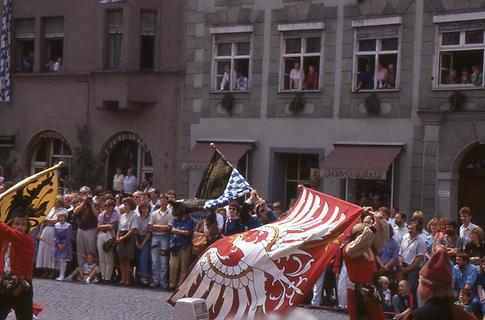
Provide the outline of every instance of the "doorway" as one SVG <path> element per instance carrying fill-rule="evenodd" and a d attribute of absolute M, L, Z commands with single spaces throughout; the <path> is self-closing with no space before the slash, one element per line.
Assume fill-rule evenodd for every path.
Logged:
<path fill-rule="evenodd" d="M 470 207 L 473 216 L 472 222 L 481 226 L 485 226 L 485 145 L 479 145 L 469 151 L 469 152 L 463 159 L 460 169 L 460 174 L 458 200 L 458 207 Z M 456 221 L 460 221 L 459 216 Z"/>

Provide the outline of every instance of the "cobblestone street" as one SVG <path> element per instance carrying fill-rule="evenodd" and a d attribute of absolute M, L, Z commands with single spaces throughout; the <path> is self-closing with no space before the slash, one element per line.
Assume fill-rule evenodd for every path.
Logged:
<path fill-rule="evenodd" d="M 85 285 L 74 282 L 58 282 L 51 280 L 34 279 L 34 302 L 45 307 L 38 319 L 45 320 L 92 320 L 131 319 L 135 320 L 158 319 L 174 319 L 174 308 L 166 302 L 170 294 L 166 292 L 137 288 L 126 288 L 115 286 L 96 285 L 96 284 Z M 319 319 L 326 319 L 341 320 L 348 319 L 346 315 L 317 310 L 308 310 Z M 11 314 L 7 320 L 12 320 L 16 317 Z"/>

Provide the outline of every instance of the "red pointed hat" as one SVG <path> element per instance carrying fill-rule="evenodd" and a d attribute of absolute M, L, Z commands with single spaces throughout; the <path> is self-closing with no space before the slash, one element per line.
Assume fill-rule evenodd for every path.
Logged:
<path fill-rule="evenodd" d="M 451 270 L 450 261 L 445 250 L 439 249 L 433 255 L 427 264 L 421 269 L 419 273 L 420 275 L 429 279 L 442 282 L 452 284 L 452 274 Z"/>

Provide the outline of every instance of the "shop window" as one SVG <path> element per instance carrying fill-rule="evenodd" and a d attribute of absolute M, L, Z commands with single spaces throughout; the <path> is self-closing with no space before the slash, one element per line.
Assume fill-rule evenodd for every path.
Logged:
<path fill-rule="evenodd" d="M 284 154 L 285 176 L 285 192 L 284 190 L 285 198 L 284 200 L 287 206 L 292 199 L 296 199 L 298 192 L 298 185 L 304 185 L 313 188 L 317 188 L 320 186 L 315 184 L 312 174 L 315 170 L 319 172 L 319 158 L 318 154 Z"/>
<path fill-rule="evenodd" d="M 399 88 L 399 60 L 400 53 L 399 46 L 399 30 L 398 26 L 388 26 L 384 27 L 364 28 L 356 28 L 354 62 L 353 88 L 355 91 L 366 90 L 395 90 Z"/>
<path fill-rule="evenodd" d="M 156 28 L 156 19 L 157 13 L 154 11 L 142 10 L 141 14 L 140 41 L 140 68 L 147 69 L 153 69 L 154 67 L 155 48 Z"/>
<path fill-rule="evenodd" d="M 14 22 L 15 34 L 15 72 L 24 72 L 29 73 L 33 72 L 34 65 L 35 43 L 35 19 L 19 19 Z"/>
<path fill-rule="evenodd" d="M 484 41 L 484 34 L 485 26 L 475 30 L 448 31 L 446 25 L 440 26 L 438 50 L 439 54 L 437 74 L 434 79 L 437 79 L 437 86 L 441 88 L 453 88 L 460 87 L 464 88 L 483 87 L 484 83 L 483 79 L 484 53 L 485 46 Z"/>
<path fill-rule="evenodd" d="M 383 206 L 391 208 L 393 204 L 393 191 L 392 184 L 393 186 L 394 165 L 392 165 L 391 169 L 387 171 L 387 175 L 385 180 L 357 179 L 346 179 L 345 190 L 347 201 L 363 206 L 371 206 L 374 208 L 378 208 Z"/>
<path fill-rule="evenodd" d="M 110 10 L 106 12 L 107 24 L 107 32 L 106 59 L 106 67 L 109 69 L 115 69 L 121 67 L 122 38 L 123 39 L 123 10 Z"/>
<path fill-rule="evenodd" d="M 320 86 L 321 65 L 323 45 L 322 44 L 322 33 L 319 31 L 305 33 L 299 32 L 287 32 L 283 33 L 283 39 L 282 58 L 280 91 L 292 90 L 319 90 Z"/>
<path fill-rule="evenodd" d="M 212 89 L 215 91 L 237 91 L 241 92 L 248 91 L 250 87 L 250 79 L 251 45 L 250 34 L 245 33 L 239 34 L 220 34 L 214 35 L 213 62 L 213 82 Z"/>
<path fill-rule="evenodd" d="M 48 72 L 61 72 L 63 69 L 63 58 L 64 36 L 64 18 L 60 17 L 61 18 L 46 18 L 44 21 L 44 37 L 45 41 L 44 50 L 45 48 L 44 57 L 44 70 Z"/>

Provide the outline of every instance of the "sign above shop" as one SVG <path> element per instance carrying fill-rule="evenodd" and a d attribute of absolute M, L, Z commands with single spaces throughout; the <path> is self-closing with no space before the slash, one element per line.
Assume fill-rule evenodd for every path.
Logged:
<path fill-rule="evenodd" d="M 334 168 L 330 169 L 323 169 L 323 176 L 327 178 L 337 178 L 358 179 L 381 180 L 385 180 L 387 177 L 387 170 L 377 169 L 349 169 Z"/>

